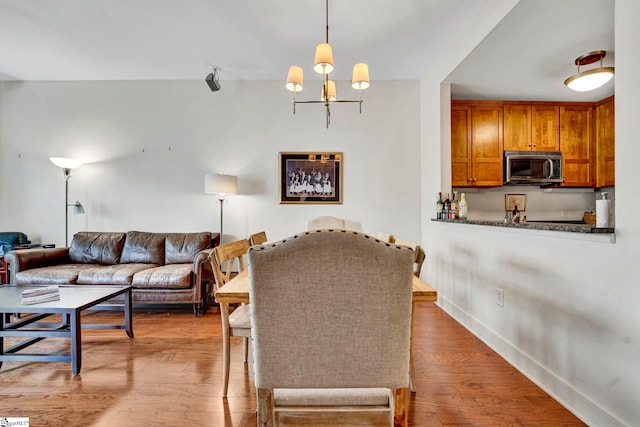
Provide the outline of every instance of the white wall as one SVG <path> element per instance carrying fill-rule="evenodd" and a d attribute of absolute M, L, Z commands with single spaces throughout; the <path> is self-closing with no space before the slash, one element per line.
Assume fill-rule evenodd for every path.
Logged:
<path fill-rule="evenodd" d="M 637 167 L 640 151 L 637 136 L 640 132 L 639 86 L 633 75 L 640 65 L 636 51 L 640 38 L 635 17 L 640 16 L 640 4 L 633 0 L 617 0 L 616 5 L 616 189 L 616 243 L 573 239 L 566 233 L 541 232 L 430 222 L 437 191 L 446 190 L 448 171 L 441 169 L 441 154 L 448 151 L 450 119 L 447 112 L 442 113 L 438 99 L 448 99 L 448 86 L 439 87 L 445 69 L 430 70 L 421 80 L 423 205 L 423 244 L 426 248 L 428 263 L 423 270 L 428 282 L 438 290 L 441 306 L 587 423 L 595 426 L 640 425 L 640 371 L 637 364 L 640 351 L 640 313 L 637 308 L 640 292 L 634 268 L 640 255 L 640 223 L 637 218 L 640 202 L 635 191 L 640 174 Z M 501 308 L 495 304 L 496 287 L 504 290 L 505 306 Z M 462 50 L 456 52 L 463 57 L 467 53 Z"/>
<path fill-rule="evenodd" d="M 243 238 L 256 231 L 266 230 L 270 239 L 279 239 L 304 230 L 305 219 L 326 214 L 346 218 L 353 226 L 373 234 L 382 229 L 411 240 L 420 240 L 419 161 L 419 93 L 414 82 L 375 82 L 364 94 L 363 114 L 359 116 L 357 104 L 341 104 L 332 106 L 332 125 L 326 130 L 324 108 L 319 105 L 298 105 L 295 117 L 292 113 L 290 94 L 281 82 L 254 82 L 222 81 L 221 91 L 212 94 L 204 81 L 34 82 L 4 82 L 0 86 L 0 229 L 25 231 L 32 241 L 64 244 L 64 179 L 61 170 L 48 161 L 49 156 L 75 157 L 87 163 L 73 172 L 69 184 L 69 201 L 79 200 L 87 209 L 84 215 L 69 214 L 69 234 L 82 230 L 111 231 L 184 231 L 219 230 L 219 206 L 215 196 L 203 194 L 203 179 L 206 172 L 222 172 L 238 175 L 239 194 L 225 202 L 225 240 Z M 343 205 L 280 205 L 278 198 L 278 155 L 280 151 L 339 151 L 344 153 Z M 298 99 L 307 99 L 320 93 L 320 82 L 309 81 Z M 338 82 L 338 94 L 346 98 L 358 98 L 347 82 Z"/>

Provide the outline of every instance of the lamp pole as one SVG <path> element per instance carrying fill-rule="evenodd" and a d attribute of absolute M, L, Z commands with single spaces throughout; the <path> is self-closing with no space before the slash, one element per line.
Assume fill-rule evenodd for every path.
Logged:
<path fill-rule="evenodd" d="M 68 184 L 70 176 L 70 169 L 68 168 L 64 168 L 63 170 L 65 178 L 65 247 L 68 247 L 68 206 L 69 208 L 68 199 Z"/>
<path fill-rule="evenodd" d="M 224 199 L 221 194 L 220 199 L 218 199 L 220 203 L 220 245 L 222 245 L 223 241 L 223 207 Z"/>

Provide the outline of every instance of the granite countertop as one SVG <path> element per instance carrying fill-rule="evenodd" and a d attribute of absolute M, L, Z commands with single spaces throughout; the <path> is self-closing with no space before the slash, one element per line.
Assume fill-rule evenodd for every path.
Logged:
<path fill-rule="evenodd" d="M 539 222 L 533 221 L 521 223 L 507 223 L 502 220 L 489 220 L 459 219 L 451 220 L 431 219 L 431 221 L 452 223 L 459 224 L 465 224 L 491 226 L 508 228 L 527 229 L 533 230 L 556 231 L 582 233 L 614 233 L 615 229 L 611 227 L 609 228 L 598 228 L 593 225 L 572 223 L 568 222 Z"/>

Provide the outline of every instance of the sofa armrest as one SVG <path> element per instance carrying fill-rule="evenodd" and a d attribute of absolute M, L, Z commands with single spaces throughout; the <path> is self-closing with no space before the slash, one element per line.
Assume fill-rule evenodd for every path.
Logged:
<path fill-rule="evenodd" d="M 197 253 L 194 259 L 193 266 L 194 276 L 194 284 L 200 284 L 204 281 L 213 279 L 213 273 L 209 259 L 214 249 L 215 248 L 209 248 L 201 251 Z"/>
<path fill-rule="evenodd" d="M 15 283 L 15 273 L 29 269 L 67 263 L 69 262 L 68 247 L 63 248 L 42 248 L 26 249 L 11 251 L 5 254 L 5 260 L 7 264 L 7 268 L 9 273 L 9 283 Z"/>

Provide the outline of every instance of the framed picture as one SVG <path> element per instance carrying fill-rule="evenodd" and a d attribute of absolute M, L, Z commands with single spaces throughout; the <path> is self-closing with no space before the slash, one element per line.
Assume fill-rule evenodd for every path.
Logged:
<path fill-rule="evenodd" d="M 526 211 L 526 194 L 505 194 L 505 211 L 513 211 L 516 205 L 519 211 Z"/>
<path fill-rule="evenodd" d="M 336 152 L 282 152 L 279 153 L 280 199 L 280 204 L 342 204 L 342 153 Z"/>

